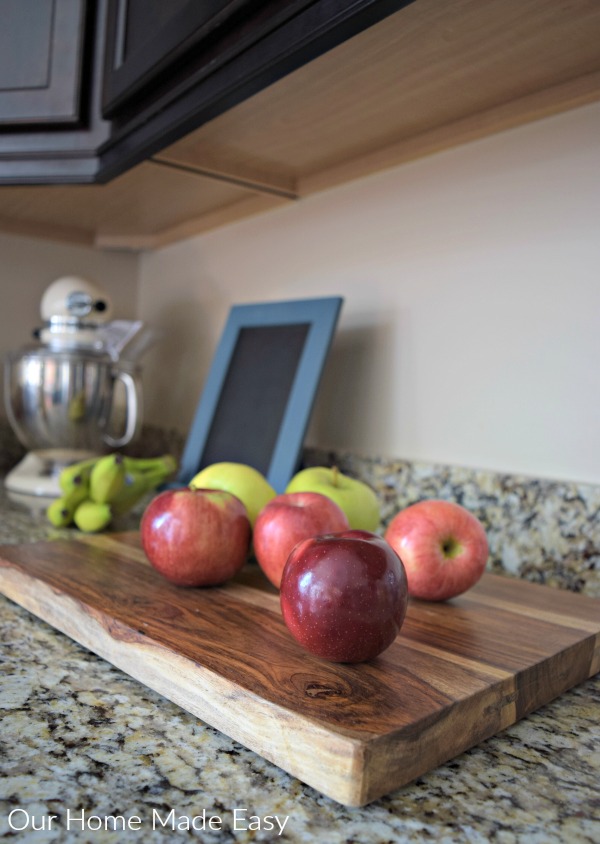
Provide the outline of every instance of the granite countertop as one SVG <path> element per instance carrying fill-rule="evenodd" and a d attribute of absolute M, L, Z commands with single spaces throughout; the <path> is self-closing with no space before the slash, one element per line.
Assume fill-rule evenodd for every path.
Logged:
<path fill-rule="evenodd" d="M 207 842 L 285 841 L 290 842 L 438 842 L 600 842 L 600 728 L 600 674 L 496 736 L 394 793 L 363 808 L 351 809 L 337 804 L 211 728 L 100 659 L 0 595 L 0 837 L 22 842 L 142 841 L 153 842 L 176 840 L 181 835 Z M 42 514 L 34 515 L 8 499 L 3 488 L 0 494 L 0 543 L 29 542 L 64 533 L 49 529 Z M 128 829 L 114 832 L 90 832 L 98 822 L 116 814 L 132 821 Z M 86 829 L 80 829 L 83 811 Z"/>

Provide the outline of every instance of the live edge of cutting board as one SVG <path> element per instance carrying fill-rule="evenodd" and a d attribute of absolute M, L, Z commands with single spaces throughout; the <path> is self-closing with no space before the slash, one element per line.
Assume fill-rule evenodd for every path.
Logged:
<path fill-rule="evenodd" d="M 330 664 L 305 653 L 290 637 L 280 615 L 278 595 L 256 566 L 249 563 L 235 579 L 221 588 L 185 589 L 169 584 L 148 565 L 141 550 L 138 533 L 109 533 L 72 539 L 0 547 L 0 592 L 152 689 L 338 802 L 360 806 L 396 789 L 495 734 L 600 670 L 600 601 L 566 591 L 487 573 L 471 591 L 445 604 L 411 601 L 401 634 L 387 651 L 371 663 L 354 666 Z"/>

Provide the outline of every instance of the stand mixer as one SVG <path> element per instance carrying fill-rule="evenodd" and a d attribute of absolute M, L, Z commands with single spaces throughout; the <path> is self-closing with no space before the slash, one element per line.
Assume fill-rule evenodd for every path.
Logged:
<path fill-rule="evenodd" d="M 6 489 L 18 494 L 44 496 L 60 496 L 58 477 L 63 467 L 74 462 L 120 448 L 134 441 L 139 434 L 142 420 L 142 395 L 138 368 L 134 362 L 145 343 L 139 341 L 143 323 L 112 319 L 112 304 L 106 292 L 90 281 L 75 276 L 57 279 L 45 292 L 41 302 L 42 327 L 33 332 L 37 342 L 8 355 L 5 364 L 4 394 L 7 417 L 19 440 L 30 451 L 5 478 Z"/>

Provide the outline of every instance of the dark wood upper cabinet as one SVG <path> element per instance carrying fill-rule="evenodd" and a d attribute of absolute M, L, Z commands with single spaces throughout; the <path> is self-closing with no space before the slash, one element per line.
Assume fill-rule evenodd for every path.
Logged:
<path fill-rule="evenodd" d="M 83 103 L 82 92 L 87 57 L 84 53 L 86 28 L 86 3 L 82 0 L 0 0 L 0 126 L 77 126 L 81 124 Z"/>
<path fill-rule="evenodd" d="M 312 59 L 411 2 L 407 0 L 165 0 L 0 0 L 0 183 L 107 182 Z"/>
<path fill-rule="evenodd" d="M 0 0 L 0 184 L 36 184 L 85 183 L 97 181 L 100 166 L 98 150 L 110 135 L 110 123 L 101 117 L 101 85 L 106 33 L 106 0 Z"/>
<path fill-rule="evenodd" d="M 108 31 L 104 78 L 104 115 L 112 121 L 111 137 L 101 150 L 101 177 L 105 180 L 142 161 L 313 59 L 415 0 L 218 0 L 202 3 L 186 0 L 163 4 L 156 0 L 109 0 Z"/>
<path fill-rule="evenodd" d="M 256 5 L 248 0 L 210 0 L 200 3 L 193 0 L 170 0 L 169 4 L 161 0 L 109 0 L 108 15 L 108 36 L 104 77 L 103 110 L 105 116 L 111 116 L 142 90 L 150 85 L 189 53 L 225 26 L 232 26 L 232 19 Z"/>
<path fill-rule="evenodd" d="M 482 3 L 473 0 L 217 0 L 0 0 L 0 231 L 27 232 L 112 248 L 155 248 L 393 166 L 600 99 L 600 4 L 585 0 L 506 0 Z"/>

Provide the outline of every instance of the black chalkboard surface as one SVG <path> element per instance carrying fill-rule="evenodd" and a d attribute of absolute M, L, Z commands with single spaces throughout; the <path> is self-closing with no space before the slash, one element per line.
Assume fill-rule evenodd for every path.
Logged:
<path fill-rule="evenodd" d="M 282 492 L 298 467 L 303 443 L 321 376 L 343 301 L 341 296 L 232 306 L 185 445 L 177 483 L 187 484 L 198 471 L 213 463 L 224 461 L 245 463 L 261 471 L 278 492 Z"/>

